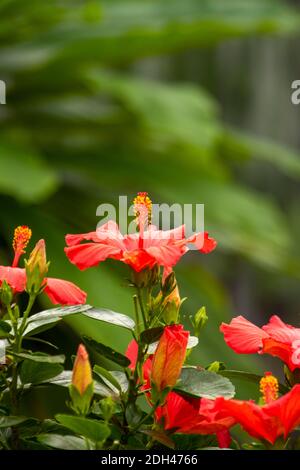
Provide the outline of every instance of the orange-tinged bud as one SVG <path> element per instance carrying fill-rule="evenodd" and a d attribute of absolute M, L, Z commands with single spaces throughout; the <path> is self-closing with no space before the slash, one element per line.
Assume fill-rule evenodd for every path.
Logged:
<path fill-rule="evenodd" d="M 166 326 L 160 340 L 153 359 L 151 375 L 151 380 L 158 392 L 161 392 L 165 389 L 174 387 L 180 375 L 181 369 L 185 359 L 187 344 L 188 342 L 189 332 L 184 330 L 182 325 L 173 325 L 169 326 Z"/>
<path fill-rule="evenodd" d="M 176 323 L 178 317 L 181 304 L 181 300 L 178 285 L 175 276 L 174 272 L 170 269 L 164 268 L 163 279 L 162 291 L 163 299 L 162 305 L 163 311 L 163 318 L 167 324 Z"/>
<path fill-rule="evenodd" d="M 25 253 L 25 250 L 30 240 L 32 235 L 32 231 L 31 230 L 28 226 L 24 225 L 23 226 L 19 226 L 15 229 L 14 234 L 13 243 L 13 247 L 15 254 L 14 259 L 12 265 L 13 267 L 17 267 L 21 255 Z"/>
<path fill-rule="evenodd" d="M 31 253 L 29 259 L 26 264 L 27 264 L 28 269 L 32 272 L 34 271 L 35 267 L 38 267 L 40 273 L 45 277 L 47 273 L 48 269 L 48 264 L 46 258 L 46 252 L 45 241 L 42 239 L 37 242 L 37 243 Z"/>
<path fill-rule="evenodd" d="M 87 352 L 83 344 L 80 344 L 77 353 L 73 369 L 72 380 L 72 384 L 77 390 L 81 396 L 85 393 L 88 387 L 93 383 L 91 366 L 89 361 L 89 357 Z"/>
<path fill-rule="evenodd" d="M 48 271 L 49 263 L 47 264 L 45 243 L 43 239 L 38 241 L 30 255 L 29 259 L 25 261 L 26 272 L 27 280 L 26 290 L 30 293 L 34 292 L 35 293 L 39 292 L 43 284 Z"/>

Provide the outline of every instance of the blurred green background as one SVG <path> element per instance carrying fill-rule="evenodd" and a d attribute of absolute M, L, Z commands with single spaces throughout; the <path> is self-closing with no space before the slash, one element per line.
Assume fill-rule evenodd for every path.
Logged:
<path fill-rule="evenodd" d="M 206 228 L 218 241 L 218 249 L 207 257 L 191 251 L 176 268 L 182 296 L 188 296 L 183 308 L 186 318 L 201 306 L 206 304 L 209 322 L 192 359 L 203 366 L 214 360 L 223 360 L 228 366 L 261 372 L 268 366 L 279 372 L 277 361 L 236 355 L 226 346 L 218 330 L 221 323 L 240 313 L 261 325 L 274 312 L 297 326 L 300 319 L 300 223 L 299 214 L 300 146 L 299 129 L 300 107 L 291 104 L 291 82 L 300 78 L 300 11 L 296 3 L 272 0 L 84 0 L 42 2 L 38 0 L 0 0 L 0 79 L 7 83 L 7 105 L 0 105 L 0 204 L 1 212 L 0 257 L 3 264 L 10 264 L 12 231 L 16 225 L 27 224 L 33 229 L 34 241 L 45 237 L 52 275 L 72 280 L 88 292 L 88 303 L 133 315 L 131 293 L 126 286 L 127 269 L 114 261 L 81 273 L 67 261 L 63 251 L 65 234 L 94 230 L 97 222 L 96 207 L 103 202 L 116 203 L 119 195 L 128 195 L 130 201 L 138 191 L 148 191 L 155 203 L 204 203 Z M 130 338 L 122 331 L 78 318 L 52 332 L 65 350 L 74 353 L 80 334 L 84 332 L 122 351 Z M 41 298 L 40 308 L 47 306 Z"/>

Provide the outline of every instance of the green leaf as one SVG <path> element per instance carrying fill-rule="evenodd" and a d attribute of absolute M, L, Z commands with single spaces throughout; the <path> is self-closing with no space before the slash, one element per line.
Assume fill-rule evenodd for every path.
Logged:
<path fill-rule="evenodd" d="M 158 341 L 160 338 L 164 330 L 164 327 L 157 327 L 149 329 L 143 331 L 140 336 L 140 339 L 142 343 L 146 344 L 150 344 Z"/>
<path fill-rule="evenodd" d="M 104 423 L 94 420 L 86 418 L 81 417 L 58 414 L 56 417 L 57 421 L 75 433 L 83 436 L 90 439 L 94 442 L 103 442 L 108 438 L 110 434 L 110 430 L 108 426 Z"/>
<path fill-rule="evenodd" d="M 65 450 L 87 450 L 86 442 L 81 438 L 74 436 L 70 435 L 48 434 L 41 434 L 37 436 L 38 441 L 50 447 Z"/>
<path fill-rule="evenodd" d="M 176 385 L 175 390 L 195 397 L 202 397 L 212 399 L 222 396 L 226 398 L 232 398 L 235 394 L 235 389 L 230 380 L 216 373 L 204 370 L 200 370 L 196 368 L 183 368 L 181 374 L 180 379 Z"/>
<path fill-rule="evenodd" d="M 3 320 L 1 320 L 0 323 L 0 338 L 4 338 L 8 336 L 12 328 L 10 324 L 7 322 Z"/>
<path fill-rule="evenodd" d="M 230 379 L 235 380 L 233 379 L 254 383 L 258 385 L 259 385 L 262 376 L 255 374 L 247 372 L 234 370 L 221 370 L 220 369 L 219 374 Z M 279 384 L 279 392 L 282 394 L 286 394 L 289 390 L 289 388 L 284 385 L 280 383 Z"/>
<path fill-rule="evenodd" d="M 106 309 L 101 309 L 91 308 L 81 313 L 90 318 L 108 323 L 125 328 L 130 330 L 134 330 L 135 326 L 135 322 L 131 318 L 126 315 L 119 313 Z"/>
<path fill-rule="evenodd" d="M 118 364 L 123 367 L 127 367 L 130 365 L 130 361 L 127 357 L 120 353 L 114 350 L 108 346 L 98 342 L 86 336 L 83 336 L 83 340 L 87 346 L 91 347 L 94 351 L 105 357 L 110 360 Z"/>
<path fill-rule="evenodd" d="M 64 363 L 65 359 L 65 355 L 60 355 L 52 356 L 40 353 L 31 353 L 33 354 L 27 353 L 20 353 L 10 352 L 12 355 L 22 359 L 28 359 L 28 360 L 40 363 L 46 363 L 57 364 Z"/>
<path fill-rule="evenodd" d="M 46 381 L 51 378 L 55 377 L 63 371 L 63 366 L 56 363 L 43 363 L 42 366 L 39 362 L 35 362 L 32 360 L 24 360 L 21 366 L 20 373 L 20 378 L 23 384 L 30 384 L 28 383 L 34 384 Z"/>
<path fill-rule="evenodd" d="M 51 328 L 66 317 L 72 315 L 82 313 L 92 308 L 92 306 L 88 305 L 79 305 L 63 307 L 55 308 L 43 311 L 33 315 L 29 318 L 27 326 L 25 332 L 25 336 L 29 334 L 37 334 L 50 328 Z"/>
<path fill-rule="evenodd" d="M 121 387 L 118 381 L 117 380 L 110 372 L 98 365 L 95 365 L 93 369 L 93 370 L 95 373 L 97 375 L 104 381 L 106 385 L 110 387 L 112 386 L 120 392 L 121 391 L 122 391 Z"/>
<path fill-rule="evenodd" d="M 31 418 L 19 416 L 0 416 L 0 428 L 4 428 L 8 427 L 15 426 L 24 422 L 30 419 Z"/>

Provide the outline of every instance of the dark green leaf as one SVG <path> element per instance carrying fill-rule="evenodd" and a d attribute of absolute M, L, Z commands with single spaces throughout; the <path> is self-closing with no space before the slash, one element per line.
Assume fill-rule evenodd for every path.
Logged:
<path fill-rule="evenodd" d="M 121 391 L 121 387 L 118 381 L 117 380 L 110 372 L 98 365 L 95 365 L 93 369 L 93 370 L 95 373 L 97 375 L 104 381 L 106 385 L 110 387 L 112 386 L 120 392 Z"/>
<path fill-rule="evenodd" d="M 1 320 L 0 323 L 0 338 L 4 338 L 7 337 L 10 332 L 12 328 L 10 324 L 8 322 Z"/>
<path fill-rule="evenodd" d="M 94 351 L 116 363 L 122 366 L 123 367 L 127 367 L 130 365 L 130 361 L 127 357 L 120 353 L 114 350 L 108 346 L 98 342 L 89 337 L 83 336 L 83 340 L 87 346 L 91 347 Z"/>
<path fill-rule="evenodd" d="M 55 364 L 64 363 L 65 359 L 65 355 L 60 355 L 52 356 L 40 353 L 36 353 L 32 354 L 28 353 L 17 353 L 11 352 L 11 354 L 19 358 L 24 359 L 28 359 L 28 360 L 40 363 L 48 363 Z"/>
<path fill-rule="evenodd" d="M 108 323 L 122 327 L 130 330 L 134 330 L 135 326 L 134 322 L 131 318 L 126 315 L 119 313 L 106 309 L 101 309 L 91 308 L 81 313 L 90 318 Z"/>
<path fill-rule="evenodd" d="M 204 370 L 200 370 L 196 368 L 183 368 L 181 374 L 180 379 L 176 385 L 175 389 L 178 391 L 194 397 L 202 397 L 212 399 L 221 396 L 228 398 L 232 398 L 235 393 L 235 389 L 230 380 L 216 373 Z"/>
<path fill-rule="evenodd" d="M 90 439 L 94 442 L 103 442 L 109 437 L 110 433 L 110 429 L 105 423 L 90 419 L 81 417 L 60 414 L 56 416 L 57 421 L 75 433 L 83 436 Z"/>
<path fill-rule="evenodd" d="M 39 442 L 51 447 L 64 450 L 87 450 L 87 446 L 84 439 L 74 436 L 70 435 L 48 434 L 40 434 L 37 438 Z"/>
<path fill-rule="evenodd" d="M 21 364 L 20 374 L 20 378 L 23 384 L 27 384 L 31 383 L 34 384 L 46 381 L 51 378 L 56 376 L 62 372 L 64 367 L 59 364 L 55 363 L 45 363 L 41 364 L 32 360 L 26 360 Z"/>
<path fill-rule="evenodd" d="M 31 418 L 29 418 L 20 416 L 0 416 L 0 428 L 4 428 L 8 427 L 15 426 L 22 423 L 26 421 Z"/>
<path fill-rule="evenodd" d="M 74 306 L 70 306 L 55 308 L 43 311 L 33 315 L 29 318 L 27 326 L 25 331 L 25 335 L 32 334 L 36 334 L 46 330 L 53 327 L 53 326 L 64 318 L 68 316 L 77 314 L 82 313 L 93 308 L 89 305 L 76 305 Z"/>
<path fill-rule="evenodd" d="M 141 342 L 145 344 L 150 344 L 158 341 L 162 334 L 164 330 L 164 327 L 156 327 L 146 330 L 145 330 L 141 333 L 140 338 Z"/>

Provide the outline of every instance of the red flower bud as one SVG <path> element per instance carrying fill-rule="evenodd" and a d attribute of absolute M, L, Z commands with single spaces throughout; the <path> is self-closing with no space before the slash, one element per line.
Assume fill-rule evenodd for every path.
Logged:
<path fill-rule="evenodd" d="M 163 391 L 166 387 L 170 388 L 174 387 L 179 377 L 185 358 L 189 334 L 189 332 L 184 330 L 182 325 L 173 325 L 165 327 L 161 337 L 153 359 L 151 376 L 151 380 L 158 392 Z"/>
<path fill-rule="evenodd" d="M 72 380 L 72 384 L 77 390 L 80 394 L 82 396 L 93 381 L 92 378 L 92 372 L 88 354 L 84 346 L 85 345 L 80 344 L 78 348 L 77 354 L 74 365 L 73 370 Z"/>

